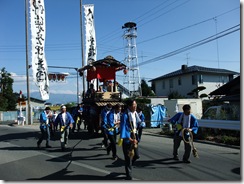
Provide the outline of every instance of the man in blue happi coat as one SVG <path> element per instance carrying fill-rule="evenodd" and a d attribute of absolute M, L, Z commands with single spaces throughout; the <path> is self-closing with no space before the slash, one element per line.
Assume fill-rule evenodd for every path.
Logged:
<path fill-rule="evenodd" d="M 138 130 L 138 142 L 140 142 L 142 134 L 143 128 L 147 127 L 146 126 L 145 121 L 145 116 L 142 111 L 142 108 L 138 106 L 137 107 L 137 112 L 139 117 L 141 121 L 139 123 L 137 128 Z"/>
<path fill-rule="evenodd" d="M 137 112 L 136 113 L 137 105 L 136 100 L 130 99 L 127 102 L 127 107 L 128 107 L 122 115 L 120 125 L 120 138 L 123 139 L 122 147 L 125 160 L 125 164 L 126 178 L 128 180 L 132 180 L 132 166 L 136 160 L 140 158 L 139 154 L 138 145 L 138 139 L 137 128 L 139 124 L 141 121 Z"/>
<path fill-rule="evenodd" d="M 184 138 L 185 140 L 189 140 L 190 136 L 190 133 L 197 134 L 198 128 L 198 122 L 196 118 L 192 113 L 191 115 L 191 109 L 190 105 L 187 104 L 183 106 L 183 112 L 179 112 L 167 121 L 170 122 L 177 127 L 176 128 L 176 129 L 174 137 L 173 156 L 174 156 L 173 159 L 175 160 L 179 160 L 178 154 L 178 150 L 181 142 L 183 139 Z M 183 162 L 186 163 L 191 163 L 191 161 L 189 160 L 192 148 L 188 141 L 184 141 L 185 152 L 184 153 L 183 158 Z M 183 129 L 187 131 L 182 131 Z"/>
<path fill-rule="evenodd" d="M 110 142 L 107 148 L 107 154 L 109 154 L 112 149 L 112 158 L 113 160 L 117 160 L 118 158 L 117 154 L 116 141 L 117 134 L 119 133 L 120 119 L 121 106 L 120 104 L 116 104 L 113 109 L 109 112 L 107 116 L 107 120 L 106 124 L 103 125 L 103 127 L 106 131 L 106 133 Z"/>
<path fill-rule="evenodd" d="M 102 109 L 101 114 L 101 129 L 103 137 L 102 143 L 102 147 L 105 147 L 107 150 L 108 144 L 108 137 L 106 133 L 105 124 L 107 124 L 107 116 L 112 109 L 112 105 L 109 103 Z"/>
<path fill-rule="evenodd" d="M 64 151 L 67 146 L 69 133 L 70 128 L 72 129 L 74 121 L 70 113 L 66 111 L 66 106 L 62 105 L 64 106 L 61 106 L 61 112 L 60 112 L 55 120 L 55 124 L 57 125 L 58 123 L 60 126 L 59 125 L 60 129 L 60 135 L 61 139 L 60 137 L 61 147 L 62 151 Z"/>
<path fill-rule="evenodd" d="M 40 146 L 43 140 L 46 139 L 46 146 L 47 148 L 51 148 L 50 143 L 49 145 L 50 139 L 50 128 L 49 128 L 50 126 L 49 121 L 52 116 L 51 110 L 50 107 L 46 107 L 44 111 L 40 114 L 40 125 L 41 135 L 37 143 L 37 147 L 40 148 Z"/>

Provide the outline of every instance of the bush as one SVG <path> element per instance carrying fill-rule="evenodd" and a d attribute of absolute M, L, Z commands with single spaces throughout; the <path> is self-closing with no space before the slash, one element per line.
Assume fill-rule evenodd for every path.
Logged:
<path fill-rule="evenodd" d="M 231 145 L 235 145 L 240 146 L 240 131 L 230 130 L 219 129 L 207 128 L 199 128 L 199 130 L 197 136 L 198 139 L 203 140 L 211 141 L 213 142 L 226 144 Z"/>
<path fill-rule="evenodd" d="M 223 135 L 225 136 L 221 136 L 221 142 L 225 144 L 231 145 L 235 145 L 240 146 L 240 137 L 235 137 L 229 136 Z"/>

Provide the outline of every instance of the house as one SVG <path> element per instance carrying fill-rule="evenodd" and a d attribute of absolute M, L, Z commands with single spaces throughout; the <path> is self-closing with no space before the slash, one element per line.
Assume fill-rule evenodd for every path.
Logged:
<path fill-rule="evenodd" d="M 224 85 L 223 85 L 209 94 L 210 99 L 212 99 L 216 102 L 220 104 L 218 105 L 210 106 L 205 112 L 202 118 L 203 119 L 215 119 L 236 120 L 240 120 L 240 108 L 241 110 L 240 103 L 240 76 L 237 77 Z"/>
<path fill-rule="evenodd" d="M 176 99 L 164 100 L 164 104 L 167 110 L 167 115 L 170 117 L 172 117 L 177 113 L 183 110 L 183 106 L 186 104 L 189 104 L 191 107 L 191 113 L 198 119 L 200 119 L 202 116 L 203 111 L 202 106 L 202 101 L 201 99 L 191 98 L 187 98 L 185 99 Z"/>
<path fill-rule="evenodd" d="M 197 66 L 196 65 L 188 67 L 187 65 L 182 65 L 180 69 L 175 71 L 156 78 L 148 81 L 152 83 L 152 88 L 157 96 L 169 96 L 173 92 L 178 92 L 178 94 L 184 97 L 190 98 L 195 97 L 200 97 L 205 94 L 207 95 L 214 90 L 233 79 L 235 75 L 239 74 L 239 73 L 232 71 L 224 69 L 220 69 Z"/>
<path fill-rule="evenodd" d="M 217 89 L 213 91 L 209 94 L 211 96 L 209 97 L 221 96 L 220 100 L 222 101 L 239 102 L 240 104 L 240 76 L 239 76 L 234 79 L 223 85 Z"/>
<path fill-rule="evenodd" d="M 45 102 L 47 102 L 39 99 L 38 99 L 30 97 L 30 106 L 35 109 L 44 109 L 45 107 Z M 27 103 L 27 98 L 23 98 L 23 100 L 18 101 L 16 108 L 19 109 L 20 109 L 20 104 L 22 107 L 22 109 L 25 109 L 28 102 Z"/>
<path fill-rule="evenodd" d="M 240 108 L 240 76 L 239 76 L 234 79 L 223 85 L 217 89 L 213 91 L 209 94 L 210 98 L 220 97 L 219 100 L 224 102 L 228 102 L 231 105 L 236 106 L 239 110 Z"/>

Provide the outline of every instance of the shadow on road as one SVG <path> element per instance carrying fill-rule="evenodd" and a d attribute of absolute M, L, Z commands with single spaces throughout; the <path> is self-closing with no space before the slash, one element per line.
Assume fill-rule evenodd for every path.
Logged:
<path fill-rule="evenodd" d="M 63 169 L 57 172 L 41 178 L 31 178 L 27 180 L 54 180 L 58 181 L 67 180 L 89 180 L 89 182 L 93 180 L 118 180 L 125 179 L 125 176 L 123 177 L 120 176 L 125 174 L 123 173 L 117 173 L 113 172 L 109 174 L 104 176 L 90 175 L 71 175 L 72 171 L 68 171 L 67 169 Z"/>

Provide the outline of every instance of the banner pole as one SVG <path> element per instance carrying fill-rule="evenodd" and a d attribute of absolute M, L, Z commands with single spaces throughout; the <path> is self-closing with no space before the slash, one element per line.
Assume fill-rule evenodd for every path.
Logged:
<path fill-rule="evenodd" d="M 81 49 L 82 53 L 82 67 L 86 66 L 85 65 L 84 56 L 84 37 L 83 28 L 83 24 L 82 20 L 83 22 L 82 15 L 82 0 L 80 0 L 80 21 L 81 37 L 81 47 L 82 51 Z M 85 72 L 83 76 L 82 75 L 83 83 L 83 93 L 81 94 L 85 94 L 86 90 L 85 74 Z"/>
<path fill-rule="evenodd" d="M 30 104 L 30 95 L 29 78 L 29 69 L 28 52 L 28 0 L 25 0 L 25 33 L 26 49 L 26 70 L 27 86 L 27 105 L 28 107 L 26 108 L 27 112 L 27 114 L 25 115 L 29 116 L 25 119 L 27 119 L 26 125 L 31 124 L 31 115 L 30 111 L 31 113 Z"/>

